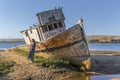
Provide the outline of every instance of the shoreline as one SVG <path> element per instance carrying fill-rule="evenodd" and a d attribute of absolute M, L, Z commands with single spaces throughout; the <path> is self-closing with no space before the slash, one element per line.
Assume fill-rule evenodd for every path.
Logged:
<path fill-rule="evenodd" d="M 83 72 L 75 70 L 72 70 L 64 68 L 65 69 L 61 68 L 57 69 L 41 68 L 42 67 L 38 68 L 32 63 L 28 62 L 27 58 L 18 54 L 15 53 L 8 49 L 9 50 L 1 51 L 0 52 L 0 56 L 2 56 L 7 57 L 4 59 L 8 58 L 7 59 L 9 58 L 15 61 L 17 61 L 17 65 L 16 68 L 21 69 L 18 71 L 16 71 L 12 73 L 6 74 L 9 76 L 14 79 L 17 79 L 13 76 L 19 76 L 19 78 L 23 78 L 23 76 L 28 77 L 31 75 L 35 75 L 34 78 L 36 77 L 37 79 L 38 75 L 44 79 L 40 79 L 43 80 L 44 80 L 49 78 L 50 80 L 50 78 L 54 80 L 60 79 L 63 80 L 68 80 L 65 78 L 69 78 L 68 79 L 72 77 L 73 77 L 73 79 L 78 76 L 83 75 L 83 79 L 87 76 L 85 75 L 89 75 L 87 77 L 90 77 L 92 75 L 107 75 L 120 74 L 120 51 L 90 51 L 92 60 L 92 66 L 90 71 Z M 24 65 L 28 68 L 30 68 L 30 69 L 26 71 L 26 69 L 24 69 Z M 37 73 L 36 75 L 36 71 L 39 72 L 43 71 L 42 75 L 41 73 Z M 36 70 L 31 72 L 31 68 L 32 68 Z M 51 74 L 48 75 L 48 70 L 50 74 L 51 72 Z M 22 73 L 22 75 L 21 75 L 17 73 Z M 20 66 L 18 66 L 19 63 Z M 22 70 L 23 72 L 20 71 Z M 21 67 L 22 65 L 23 67 Z M 35 69 L 39 69 L 37 70 Z M 74 75 L 75 74 L 77 75 Z"/>
<path fill-rule="evenodd" d="M 90 50 L 90 54 L 93 55 L 103 55 L 101 54 L 106 55 L 113 55 L 120 56 L 120 51 L 114 51 L 110 50 L 112 51 L 108 50 L 102 50 L 104 51 L 100 50 Z"/>
<path fill-rule="evenodd" d="M 119 54 L 120 50 L 116 51 L 117 50 L 90 50 L 89 48 L 90 53 L 94 54 L 95 52 L 95 55 L 97 51 L 98 54 L 114 54 L 112 53 L 116 54 Z M 19 45 L 12 47 L 8 48 L 0 49 L 0 51 L 11 50 L 17 47 L 18 48 L 22 48 L 20 49 L 24 48 L 25 45 Z"/>
<path fill-rule="evenodd" d="M 4 50 L 0 50 L 0 52 L 6 51 Z"/>

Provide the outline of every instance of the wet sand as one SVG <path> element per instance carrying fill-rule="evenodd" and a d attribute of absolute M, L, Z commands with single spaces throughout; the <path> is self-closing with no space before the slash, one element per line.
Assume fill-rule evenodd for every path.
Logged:
<path fill-rule="evenodd" d="M 120 52 L 114 51 L 91 51 L 92 62 L 92 66 L 91 71 L 92 71 L 103 74 L 120 74 Z"/>
<path fill-rule="evenodd" d="M 98 76 L 91 76 L 91 79 L 89 80 L 98 80 L 96 79 L 103 80 L 120 80 L 120 52 L 118 51 L 91 51 L 92 62 L 92 66 L 91 71 L 93 72 L 100 73 L 100 75 Z"/>

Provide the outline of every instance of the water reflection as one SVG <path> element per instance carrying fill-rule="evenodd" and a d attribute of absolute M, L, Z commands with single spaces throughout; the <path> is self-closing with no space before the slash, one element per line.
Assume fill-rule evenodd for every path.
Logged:
<path fill-rule="evenodd" d="M 78 72 L 72 74 L 68 76 L 67 76 L 63 79 L 61 80 L 90 80 L 90 75 L 85 73 L 76 73 Z"/>
<path fill-rule="evenodd" d="M 86 73 L 76 72 L 72 74 L 68 76 L 67 76 L 63 79 L 61 80 L 117 80 L 115 79 L 120 80 L 120 74 L 112 75 L 93 75 L 92 73 L 92 75 L 89 73 L 90 74 Z"/>
<path fill-rule="evenodd" d="M 91 79 L 89 80 L 120 80 L 120 74 L 115 74 L 117 75 L 103 75 L 95 76 L 91 76 Z"/>

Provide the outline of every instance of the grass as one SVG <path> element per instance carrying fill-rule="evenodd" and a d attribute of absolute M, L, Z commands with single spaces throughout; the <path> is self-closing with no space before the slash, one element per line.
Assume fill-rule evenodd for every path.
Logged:
<path fill-rule="evenodd" d="M 40 66 L 48 68 L 58 68 L 65 67 L 69 67 L 70 64 L 69 61 L 58 58 L 55 58 L 51 59 L 53 58 L 46 59 L 42 57 L 35 56 L 34 58 L 34 62 L 35 62 L 37 66 Z"/>
<path fill-rule="evenodd" d="M 24 50 L 20 49 L 15 49 L 15 53 L 16 52 L 24 56 L 28 56 L 28 52 Z"/>
<path fill-rule="evenodd" d="M 43 57 L 39 56 L 34 56 L 34 63 L 38 66 L 40 66 L 48 68 L 56 68 L 65 67 L 66 68 L 70 66 L 70 62 L 66 60 L 58 58 L 54 59 L 56 58 L 51 58 L 47 59 Z M 28 52 L 21 49 L 16 49 L 15 51 L 20 54 L 27 57 L 28 56 Z"/>
<path fill-rule="evenodd" d="M 15 62 L 14 62 L 10 60 L 8 61 L 7 59 L 7 61 L 0 59 L 0 76 L 4 74 L 6 74 L 10 72 L 13 72 L 14 71 L 12 67 L 14 66 Z"/>

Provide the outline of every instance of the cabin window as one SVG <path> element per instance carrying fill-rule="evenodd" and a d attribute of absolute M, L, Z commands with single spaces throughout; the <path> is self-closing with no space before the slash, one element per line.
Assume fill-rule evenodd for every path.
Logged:
<path fill-rule="evenodd" d="M 55 30 L 56 29 L 58 28 L 58 27 L 56 23 L 54 25 Z"/>
<path fill-rule="evenodd" d="M 55 20 L 55 19 L 54 15 L 51 15 L 53 16 L 48 18 L 49 22 L 51 22 Z"/>
<path fill-rule="evenodd" d="M 29 31 L 32 33 L 32 30 Z"/>
<path fill-rule="evenodd" d="M 48 25 L 48 27 L 50 31 L 53 30 L 53 26 L 52 25 Z"/>
<path fill-rule="evenodd" d="M 43 26 L 42 28 L 43 32 L 47 32 L 48 31 L 47 26 Z"/>
<path fill-rule="evenodd" d="M 53 21 L 52 17 L 47 18 L 49 19 L 49 22 L 52 22 Z"/>
<path fill-rule="evenodd" d="M 63 27 L 62 24 L 62 22 L 60 22 L 58 23 L 59 27 Z"/>
<path fill-rule="evenodd" d="M 26 30 L 25 35 L 26 36 L 28 36 L 28 32 Z"/>

